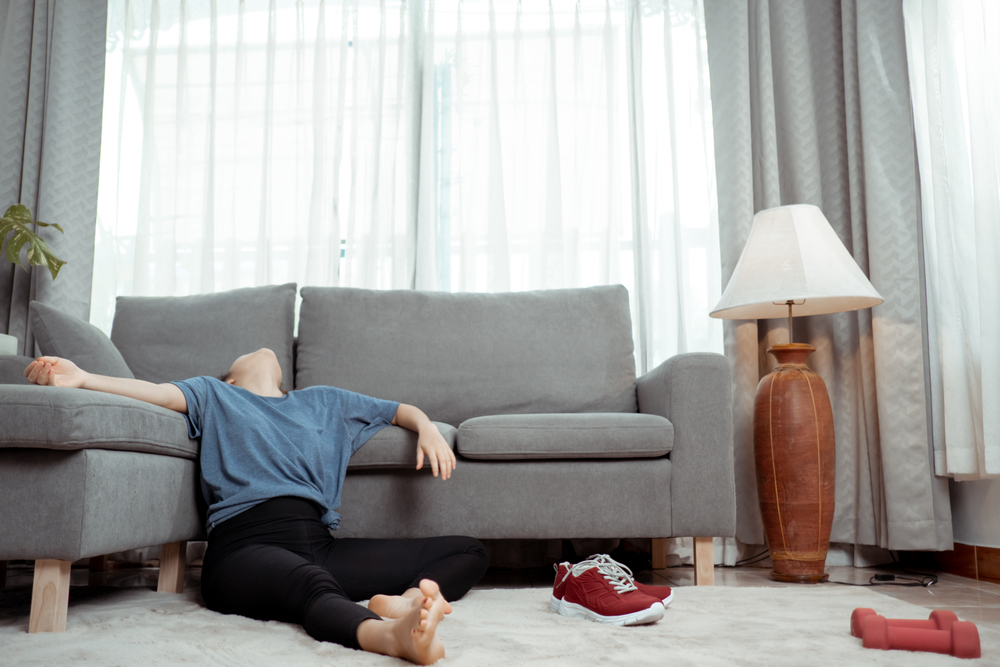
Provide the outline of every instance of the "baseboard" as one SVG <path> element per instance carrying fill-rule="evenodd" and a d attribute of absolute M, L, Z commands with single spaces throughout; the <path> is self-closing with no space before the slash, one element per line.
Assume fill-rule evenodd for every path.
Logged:
<path fill-rule="evenodd" d="M 1000 583 L 1000 549 L 955 543 L 953 550 L 938 552 L 900 552 L 900 557 L 904 566 L 921 569 L 930 569 L 973 579 Z"/>

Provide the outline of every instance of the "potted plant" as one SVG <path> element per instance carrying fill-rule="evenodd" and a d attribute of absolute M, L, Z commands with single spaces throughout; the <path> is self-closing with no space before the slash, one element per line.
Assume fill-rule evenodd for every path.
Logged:
<path fill-rule="evenodd" d="M 45 266 L 50 272 L 54 281 L 65 262 L 54 255 L 45 241 L 32 229 L 31 225 L 38 225 L 44 227 L 53 227 L 63 234 L 62 228 L 58 224 L 41 222 L 33 220 L 29 209 L 20 203 L 9 207 L 0 220 L 0 248 L 6 242 L 6 251 L 5 256 L 8 261 L 27 270 L 32 266 Z M 16 354 L 18 341 L 16 337 L 0 333 L 0 354 Z M 27 247 L 23 261 L 21 257 L 22 250 Z"/>

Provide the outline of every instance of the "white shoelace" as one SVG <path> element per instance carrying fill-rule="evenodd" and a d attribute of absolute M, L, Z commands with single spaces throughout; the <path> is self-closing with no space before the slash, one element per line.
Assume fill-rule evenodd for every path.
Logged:
<path fill-rule="evenodd" d="M 637 590 L 629 570 L 606 555 L 593 556 L 570 567 L 560 584 L 571 575 L 578 576 L 589 569 L 596 568 L 601 575 L 612 584 L 619 594 Z"/>
<path fill-rule="evenodd" d="M 629 581 L 634 584 L 634 576 L 631 570 L 625 565 L 613 559 L 608 554 L 597 554 L 589 556 L 588 560 L 600 563 L 603 563 L 612 568 L 618 568 Z"/>

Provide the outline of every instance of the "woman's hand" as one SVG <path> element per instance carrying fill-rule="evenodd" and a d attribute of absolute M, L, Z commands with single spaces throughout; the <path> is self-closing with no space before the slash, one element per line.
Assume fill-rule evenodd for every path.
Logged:
<path fill-rule="evenodd" d="M 398 425 L 418 433 L 416 470 L 420 470 L 423 466 L 425 458 L 429 461 L 434 477 L 440 476 L 443 481 L 449 479 L 453 470 L 456 466 L 457 460 L 454 453 L 437 428 L 422 411 L 412 405 L 400 404 L 392 421 L 392 425 Z"/>
<path fill-rule="evenodd" d="M 28 366 L 23 373 L 30 383 L 47 386 L 88 389 L 127 397 L 143 401 L 182 413 L 187 413 L 187 403 L 183 392 L 178 386 L 171 383 L 154 384 L 146 381 L 129 378 L 110 377 L 84 371 L 68 360 L 56 357 L 40 356 Z"/>
<path fill-rule="evenodd" d="M 69 360 L 56 357 L 43 356 L 30 363 L 23 373 L 29 382 L 44 386 L 76 388 L 83 387 L 88 374 Z"/>
<path fill-rule="evenodd" d="M 452 470 L 456 467 L 456 456 L 436 427 L 429 422 L 418 431 L 417 456 L 416 470 L 420 470 L 423 466 L 425 458 L 429 461 L 434 477 L 440 476 L 443 481 L 450 478 Z"/>

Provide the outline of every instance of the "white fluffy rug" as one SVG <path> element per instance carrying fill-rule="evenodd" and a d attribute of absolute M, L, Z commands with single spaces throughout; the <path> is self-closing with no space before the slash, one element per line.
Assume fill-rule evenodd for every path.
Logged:
<path fill-rule="evenodd" d="M 778 588 L 690 587 L 675 589 L 675 598 L 661 621 L 647 627 L 617 628 L 559 616 L 548 611 L 548 588 L 475 590 L 458 602 L 439 630 L 448 654 L 439 666 L 535 665 L 554 666 L 603 665 L 767 665 L 958 665 L 957 659 L 945 655 L 864 649 L 849 633 L 849 617 L 855 607 L 870 607 L 888 618 L 927 618 L 929 610 L 863 589 L 827 586 Z M 298 626 L 217 614 L 200 607 L 196 591 L 178 595 L 159 594 L 143 588 L 74 588 L 71 597 L 67 632 L 27 635 L 28 591 L 8 591 L 0 596 L 0 664 L 21 667 L 67 665 L 137 666 L 214 665 L 238 667 L 402 665 L 402 661 L 316 642 Z M 1000 631 L 979 627 L 984 658 L 977 664 L 1000 664 Z"/>

